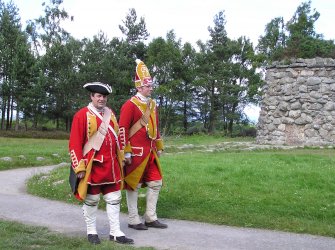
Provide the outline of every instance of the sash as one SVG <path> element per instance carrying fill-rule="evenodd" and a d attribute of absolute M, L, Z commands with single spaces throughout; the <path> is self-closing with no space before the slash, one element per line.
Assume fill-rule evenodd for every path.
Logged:
<path fill-rule="evenodd" d="M 109 129 L 113 134 L 115 138 L 117 146 L 120 150 L 119 140 L 118 142 L 118 137 L 115 131 L 110 124 L 109 125 L 111 115 L 111 111 L 109 108 L 105 108 L 105 112 L 104 117 L 101 116 L 99 112 L 97 112 L 95 108 L 90 105 L 88 105 L 88 109 L 95 114 L 98 118 L 102 120 L 102 123 L 99 128 L 97 132 L 99 131 L 101 126 L 104 124 L 104 127 L 101 129 L 105 131 L 104 137 L 107 132 L 107 129 Z M 95 136 L 93 134 L 93 136 L 91 138 Z M 86 147 L 86 144 L 85 145 Z M 101 144 L 100 145 L 101 147 Z M 100 150 L 100 147 L 99 148 Z"/>
<path fill-rule="evenodd" d="M 140 119 L 130 128 L 133 132 L 137 132 L 140 128 L 141 130 L 142 126 L 146 127 L 148 137 L 154 141 L 157 137 L 157 132 L 156 115 L 155 108 L 156 106 L 155 101 L 151 100 L 151 99 L 146 103 L 142 101 L 138 98 L 136 96 L 132 97 L 130 101 L 137 106 L 137 107 L 142 113 L 142 115 Z M 130 134 L 133 135 L 134 133 Z"/>
<path fill-rule="evenodd" d="M 103 118 L 101 117 L 102 118 L 102 122 L 97 131 L 90 137 L 85 145 L 84 144 L 83 151 L 83 156 L 85 156 L 92 148 L 96 151 L 100 150 L 100 148 L 102 144 L 107 133 L 108 125 L 110 120 L 111 114 L 111 112 L 108 108 L 105 113 Z"/>
<path fill-rule="evenodd" d="M 140 129 L 148 124 L 150 117 L 150 102 L 148 102 L 146 109 L 144 113 L 140 119 L 130 128 L 129 133 L 129 138 L 130 138 Z"/>

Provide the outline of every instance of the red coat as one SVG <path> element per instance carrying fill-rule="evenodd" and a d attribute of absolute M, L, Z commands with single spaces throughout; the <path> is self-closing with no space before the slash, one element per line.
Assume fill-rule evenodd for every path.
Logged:
<path fill-rule="evenodd" d="M 125 167 L 125 183 L 133 189 L 135 189 L 143 174 L 146 165 L 149 159 L 150 154 L 154 154 L 156 164 L 157 164 L 161 173 L 160 163 L 158 158 L 156 152 L 163 149 L 163 143 L 158 128 L 158 114 L 156 104 L 154 100 L 150 100 L 150 118 L 147 125 L 142 127 L 129 139 L 129 129 L 141 118 L 147 107 L 147 103 L 142 101 L 136 96 L 135 96 L 125 102 L 121 109 L 119 124 L 120 126 L 120 131 L 121 147 L 124 151 L 124 153 L 132 153 L 132 164 Z"/>
<path fill-rule="evenodd" d="M 93 154 L 93 149 L 84 156 L 83 153 L 83 148 L 89 137 L 95 133 L 99 127 L 102 121 L 91 111 L 86 107 L 78 111 L 74 116 L 70 134 L 69 147 L 71 158 L 72 167 L 74 168 L 75 173 L 85 170 L 87 164 L 90 158 Z M 108 130 L 101 147 L 99 151 L 95 152 L 91 173 L 88 179 L 88 184 L 94 185 L 111 184 L 121 182 L 121 171 L 118 159 L 117 152 L 118 152 L 116 140 L 114 135 L 108 128 Z M 117 134 L 118 132 L 118 126 L 116 118 L 113 112 L 112 113 L 110 124 L 114 129 Z"/>

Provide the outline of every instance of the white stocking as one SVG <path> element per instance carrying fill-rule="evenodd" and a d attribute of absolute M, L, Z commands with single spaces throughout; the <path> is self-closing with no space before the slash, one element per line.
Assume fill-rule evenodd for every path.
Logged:
<path fill-rule="evenodd" d="M 112 235 L 116 237 L 124 236 L 125 235 L 120 229 L 120 221 L 119 216 L 120 212 L 121 192 L 122 191 L 115 191 L 117 192 L 112 192 L 104 195 L 103 197 L 106 202 L 106 209 L 108 217 L 110 228 L 110 235 Z"/>
<path fill-rule="evenodd" d="M 137 188 L 134 191 L 130 190 L 126 190 L 126 194 L 128 210 L 128 224 L 132 225 L 136 225 L 141 223 L 141 221 L 138 212 L 138 191 L 141 185 L 140 183 Z"/>
<path fill-rule="evenodd" d="M 87 228 L 87 234 L 97 234 L 96 223 L 96 213 L 97 211 L 100 198 L 100 194 L 94 195 L 87 194 L 86 199 L 85 197 L 84 203 L 82 209 L 83 209 L 83 213 L 85 220 Z"/>
<path fill-rule="evenodd" d="M 162 185 L 162 181 L 160 180 L 158 181 L 153 181 L 145 183 L 149 186 L 148 187 L 146 197 L 146 211 L 144 215 L 144 218 L 146 222 L 152 222 L 157 220 L 156 208 L 160 190 Z"/>

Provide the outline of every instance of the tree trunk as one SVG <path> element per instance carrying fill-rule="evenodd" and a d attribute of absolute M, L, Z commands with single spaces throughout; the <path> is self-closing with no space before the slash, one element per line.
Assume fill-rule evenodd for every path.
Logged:
<path fill-rule="evenodd" d="M 233 124 L 234 120 L 232 117 L 230 120 L 229 118 L 228 129 L 229 134 L 232 138 L 233 127 Z M 233 113 L 234 115 L 236 110 L 237 104 L 233 104 L 233 106 L 231 111 L 232 115 Z"/>
<path fill-rule="evenodd" d="M 20 130 L 19 129 L 19 123 L 20 121 L 19 116 L 20 110 L 18 105 L 17 104 L 16 115 L 15 130 L 16 131 Z"/>
<path fill-rule="evenodd" d="M 11 99 L 9 94 L 7 101 L 7 110 L 6 114 L 7 112 L 6 126 L 6 130 L 9 130 L 10 126 L 9 128 L 10 122 L 9 124 L 10 120 L 10 99 Z"/>
<path fill-rule="evenodd" d="M 211 87 L 211 95 L 210 106 L 209 123 L 208 132 L 211 133 L 215 132 L 214 131 L 215 125 L 215 87 L 214 82 L 212 82 Z"/>
<path fill-rule="evenodd" d="M 14 110 L 14 99 L 12 96 L 11 100 L 10 109 L 10 117 L 9 121 L 10 120 L 9 124 L 9 128 L 12 129 L 13 116 Z"/>
<path fill-rule="evenodd" d="M 5 118 L 6 106 L 4 102 L 2 106 L 1 121 L 1 130 L 3 130 L 5 126 Z M 4 98 L 3 99 L 4 101 Z"/>

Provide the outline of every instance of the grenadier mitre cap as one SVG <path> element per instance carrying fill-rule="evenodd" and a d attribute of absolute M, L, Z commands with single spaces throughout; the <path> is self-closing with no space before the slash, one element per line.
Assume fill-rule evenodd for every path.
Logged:
<path fill-rule="evenodd" d="M 91 83 L 86 83 L 83 87 L 89 91 L 93 93 L 99 93 L 105 95 L 110 95 L 108 94 L 112 93 L 112 87 L 110 85 L 99 82 L 93 82 Z"/>
<path fill-rule="evenodd" d="M 136 65 L 135 83 L 135 87 L 140 87 L 153 84 L 152 83 L 152 79 L 150 75 L 149 71 L 147 67 L 144 63 L 144 62 L 139 59 L 136 59 L 137 67 Z"/>

